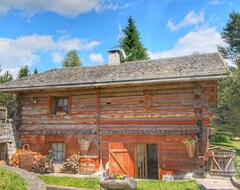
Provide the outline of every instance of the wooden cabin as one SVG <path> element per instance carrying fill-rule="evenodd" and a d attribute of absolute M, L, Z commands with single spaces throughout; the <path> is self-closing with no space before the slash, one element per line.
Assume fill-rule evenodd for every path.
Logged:
<path fill-rule="evenodd" d="M 207 147 L 210 126 L 211 108 L 216 106 L 217 96 L 218 80 L 225 76 L 225 64 L 219 53 L 211 53 L 171 58 L 123 63 L 117 63 L 115 57 L 110 58 L 115 64 L 102 65 L 89 67 L 79 67 L 55 69 L 6 83 L 0 85 L 0 92 L 15 93 L 17 97 L 17 109 L 15 115 L 15 126 L 17 131 L 18 147 L 26 143 L 30 145 L 30 149 L 47 154 L 50 148 L 53 152 L 55 160 L 63 161 L 74 154 L 80 154 L 80 173 L 92 173 L 97 171 L 109 161 L 110 171 L 117 171 L 136 178 L 151 178 L 161 179 L 164 173 L 175 173 L 183 171 L 192 171 L 204 165 L 203 157 Z M 193 158 L 189 158 L 185 145 L 180 141 L 189 134 L 197 134 L 197 141 Z M 81 152 L 82 141 L 88 141 L 89 148 Z"/>

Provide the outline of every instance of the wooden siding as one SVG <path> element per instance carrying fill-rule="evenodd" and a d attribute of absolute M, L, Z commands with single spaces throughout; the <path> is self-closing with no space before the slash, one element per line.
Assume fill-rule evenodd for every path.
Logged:
<path fill-rule="evenodd" d="M 166 170 L 183 171 L 190 171 L 198 166 L 198 156 L 197 152 L 196 155 L 193 159 L 188 156 L 185 146 L 180 142 L 185 136 L 177 135 L 168 136 L 166 135 L 144 135 L 140 136 L 132 135 L 118 135 L 113 138 L 110 136 L 106 136 L 102 137 L 103 143 L 103 147 L 104 151 L 102 156 L 104 164 L 109 158 L 109 151 L 108 146 L 111 144 L 119 144 L 126 141 L 125 145 L 132 144 L 157 144 L 158 148 L 158 170 L 162 170 L 162 169 Z M 124 147 L 127 149 L 132 159 L 134 158 L 134 154 L 135 151 L 127 146 Z M 136 178 L 136 173 L 135 176 Z"/>
<path fill-rule="evenodd" d="M 66 158 L 72 154 L 77 152 L 77 145 L 78 133 L 83 133 L 87 139 L 89 130 L 93 141 L 89 153 L 91 155 L 98 155 L 103 158 L 103 164 L 105 165 L 108 159 L 109 153 L 109 143 L 116 141 L 118 142 L 147 143 L 157 143 L 159 152 L 160 167 L 168 169 L 174 168 L 187 170 L 196 166 L 196 159 L 189 159 L 183 145 L 179 142 L 183 136 L 179 135 L 143 135 L 133 135 L 130 131 L 148 131 L 161 130 L 172 131 L 185 130 L 197 130 L 197 122 L 200 118 L 203 121 L 204 133 L 200 148 L 200 155 L 202 155 L 207 142 L 207 131 L 204 129 L 210 125 L 209 119 L 212 115 L 209 109 L 216 105 L 216 99 L 217 81 L 201 81 L 203 82 L 169 83 L 162 83 L 149 85 L 127 86 L 92 89 L 77 89 L 73 90 L 25 92 L 18 95 L 18 110 L 20 110 L 20 125 L 18 128 L 21 144 L 26 143 L 30 144 L 38 151 L 46 151 L 45 143 L 61 140 L 66 143 Z M 64 116 L 49 114 L 50 98 L 50 97 L 69 96 L 71 106 L 69 114 Z M 196 98 L 196 83 L 200 88 L 200 96 Z M 38 103 L 31 102 L 31 99 L 37 97 Z M 196 112 L 195 109 L 201 109 L 201 113 Z M 118 135 L 119 131 L 126 135 Z M 101 142 L 99 147 L 98 138 Z M 67 135 L 64 135 L 65 131 Z"/>

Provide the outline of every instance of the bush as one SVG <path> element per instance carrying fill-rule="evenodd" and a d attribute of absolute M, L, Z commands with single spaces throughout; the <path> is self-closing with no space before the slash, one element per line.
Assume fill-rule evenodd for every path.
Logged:
<path fill-rule="evenodd" d="M 211 137 L 211 141 L 214 142 L 229 142 L 231 137 L 234 135 L 230 132 L 217 132 L 216 134 Z"/>

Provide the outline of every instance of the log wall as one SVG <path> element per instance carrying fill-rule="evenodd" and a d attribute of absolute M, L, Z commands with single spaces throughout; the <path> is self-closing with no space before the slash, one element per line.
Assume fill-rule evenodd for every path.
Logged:
<path fill-rule="evenodd" d="M 99 155 L 98 149 L 102 147 L 100 153 L 103 157 L 104 165 L 108 159 L 108 144 L 117 139 L 123 141 L 130 141 L 135 143 L 139 143 L 145 139 L 149 139 L 145 143 L 160 141 L 158 148 L 161 153 L 162 166 L 170 167 L 185 166 L 187 161 L 183 149 L 183 145 L 179 142 L 182 137 L 178 131 L 197 130 L 196 122 L 200 119 L 203 121 L 203 128 L 208 127 L 210 123 L 209 119 L 212 114 L 209 109 L 216 105 L 216 101 L 217 81 L 204 81 L 200 82 L 163 83 L 148 85 L 123 86 L 93 89 L 77 89 L 53 91 L 39 91 L 25 92 L 18 94 L 18 107 L 20 120 L 20 124 L 18 128 L 19 134 L 19 138 L 22 144 L 27 143 L 31 144 L 37 151 L 46 151 L 45 143 L 52 141 L 57 141 L 58 138 L 66 144 L 66 158 L 77 151 L 77 142 L 79 135 L 94 141 L 88 154 Z M 58 97 L 61 96 L 71 96 L 69 114 L 65 116 L 58 116 L 50 113 L 51 97 Z M 155 130 L 159 130 L 161 134 L 154 134 L 142 136 L 133 135 L 132 132 L 141 131 L 139 135 L 143 135 Z M 173 161 L 166 163 L 163 162 L 172 158 L 172 154 L 176 154 L 174 158 L 181 158 L 181 161 Z M 206 134 L 204 135 L 202 143 L 202 150 L 207 142 Z M 37 104 L 31 101 L 36 96 L 38 100 Z M 100 137 L 102 141 L 101 146 L 99 146 L 97 141 Z M 202 109 L 201 114 L 195 109 Z M 198 85 L 198 92 L 196 92 L 196 85 Z M 195 161 L 189 165 L 194 166 Z"/>

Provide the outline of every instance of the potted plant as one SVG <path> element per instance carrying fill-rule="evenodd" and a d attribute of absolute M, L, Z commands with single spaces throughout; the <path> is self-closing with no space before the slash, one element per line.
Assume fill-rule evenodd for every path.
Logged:
<path fill-rule="evenodd" d="M 190 158 L 194 158 L 195 154 L 195 145 L 197 141 L 196 138 L 197 138 L 195 134 L 189 134 L 188 136 L 182 139 L 182 143 L 186 146 L 186 148 L 188 155 Z"/>
<path fill-rule="evenodd" d="M 108 172 L 106 172 L 104 178 L 101 178 L 99 182 L 100 186 L 105 189 L 113 189 L 111 190 L 117 189 L 115 190 L 119 189 L 134 190 L 137 185 L 137 183 L 135 179 L 127 176 L 126 174 L 122 174 L 117 172 L 115 172 L 108 174 Z"/>
<path fill-rule="evenodd" d="M 56 115 L 66 115 L 67 113 L 66 109 L 65 111 L 63 107 L 64 106 L 58 106 L 56 110 Z"/>

